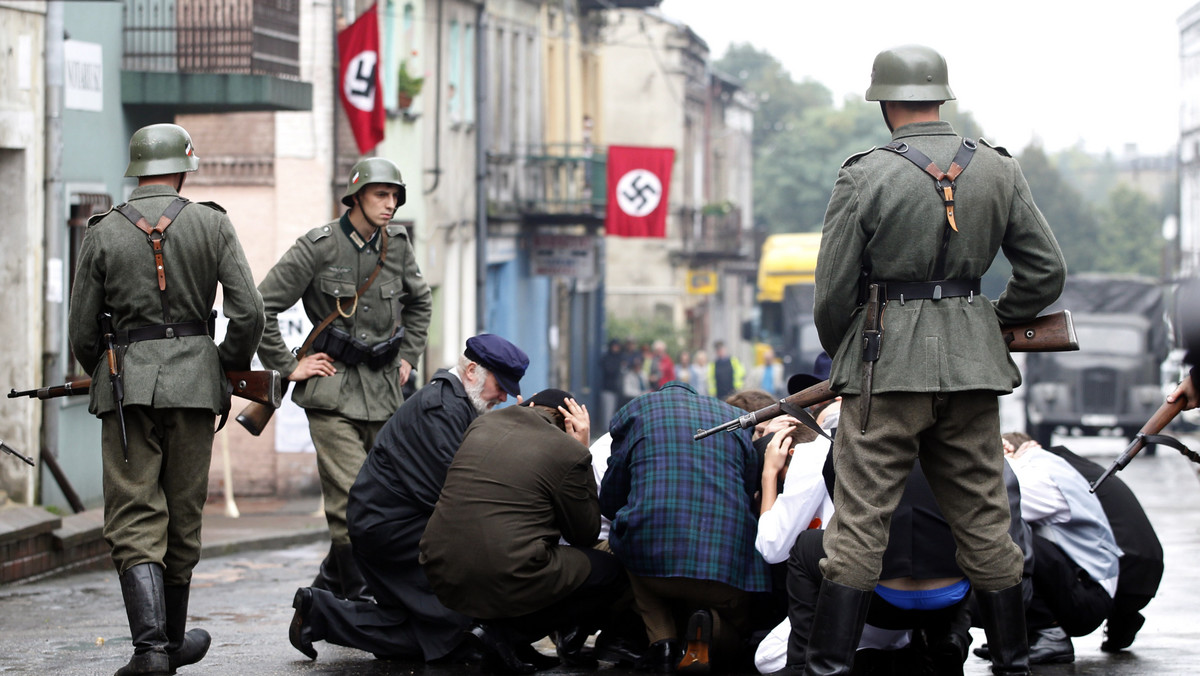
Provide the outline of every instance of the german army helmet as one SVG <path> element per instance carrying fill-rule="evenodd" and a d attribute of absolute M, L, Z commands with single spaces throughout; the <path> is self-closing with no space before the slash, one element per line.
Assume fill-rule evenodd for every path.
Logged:
<path fill-rule="evenodd" d="M 188 131 L 177 125 L 163 123 L 144 127 L 135 132 L 131 138 L 129 146 L 129 163 L 124 176 L 129 177 L 152 176 L 197 171 L 199 162 Z"/>
<path fill-rule="evenodd" d="M 351 171 L 348 181 L 346 190 L 341 201 L 347 208 L 354 205 L 353 197 L 363 186 L 373 183 L 380 183 L 398 186 L 400 190 L 397 208 L 406 202 L 406 189 L 399 169 L 396 164 L 386 158 L 378 157 L 373 157 L 361 160 L 355 164 Z"/>
<path fill-rule="evenodd" d="M 866 101 L 943 101 L 956 99 L 949 86 L 946 60 L 932 48 L 919 45 L 905 45 L 880 52 L 875 58 L 872 69 L 871 83 L 865 95 Z"/>

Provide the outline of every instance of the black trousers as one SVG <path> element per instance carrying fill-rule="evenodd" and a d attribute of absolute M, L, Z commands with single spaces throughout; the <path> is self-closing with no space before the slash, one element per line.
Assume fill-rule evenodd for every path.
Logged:
<path fill-rule="evenodd" d="M 487 620 L 487 625 L 501 628 L 515 642 L 530 643 L 540 639 L 555 630 L 580 627 L 590 634 L 604 627 L 607 619 L 619 614 L 613 603 L 624 598 L 626 605 L 630 597 L 628 579 L 624 568 L 612 554 L 593 548 L 576 548 L 586 555 L 591 565 L 589 576 L 578 588 L 546 607 L 527 615 L 511 618 Z"/>
<path fill-rule="evenodd" d="M 1032 539 L 1034 552 L 1033 599 L 1026 611 L 1027 628 L 1031 631 L 1048 628 L 1058 624 L 1069 636 L 1083 636 L 1097 629 L 1113 610 L 1113 599 L 1098 582 L 1066 555 L 1062 549 L 1048 539 L 1035 534 Z"/>
<path fill-rule="evenodd" d="M 819 563 L 825 555 L 822 530 L 808 530 L 801 533 L 791 551 L 788 562 L 787 588 L 789 603 L 788 615 L 791 626 L 787 655 L 787 665 L 794 666 L 806 664 L 806 654 L 821 583 L 823 578 Z M 967 605 L 969 595 L 959 602 L 945 608 L 933 610 L 918 610 L 898 608 L 873 592 L 866 622 L 874 626 L 887 629 L 925 629 L 929 646 L 946 640 L 951 631 L 967 632 L 969 628 Z"/>

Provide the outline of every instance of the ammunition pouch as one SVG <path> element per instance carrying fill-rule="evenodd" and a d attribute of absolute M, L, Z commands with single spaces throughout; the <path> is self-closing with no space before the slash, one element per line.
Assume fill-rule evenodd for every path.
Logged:
<path fill-rule="evenodd" d="M 336 327 L 330 326 L 317 336 L 312 345 L 312 351 L 327 353 L 334 361 L 340 361 L 351 367 L 365 363 L 371 370 L 379 370 L 390 364 L 398 353 L 400 341 L 404 334 L 403 327 L 398 327 L 390 338 L 373 346 L 355 338 L 347 332 Z"/>

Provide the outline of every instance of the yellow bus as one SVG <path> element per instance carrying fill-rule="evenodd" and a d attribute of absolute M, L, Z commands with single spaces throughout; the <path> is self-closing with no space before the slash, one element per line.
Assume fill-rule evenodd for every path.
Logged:
<path fill-rule="evenodd" d="M 768 236 L 762 245 L 757 278 L 757 315 L 749 327 L 747 339 L 756 343 L 756 360 L 767 347 L 771 347 L 783 362 L 787 373 L 810 372 L 817 355 L 821 350 L 813 322 L 813 291 L 817 257 L 820 245 L 821 233 L 787 233 Z"/>

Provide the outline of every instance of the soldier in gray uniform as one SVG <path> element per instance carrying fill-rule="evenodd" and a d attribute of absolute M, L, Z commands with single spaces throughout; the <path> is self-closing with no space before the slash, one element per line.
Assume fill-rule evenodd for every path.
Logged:
<path fill-rule="evenodd" d="M 173 124 L 156 124 L 137 130 L 130 142 L 130 161 L 125 175 L 139 180 L 127 203 L 91 220 L 82 247 L 70 304 L 69 337 L 73 353 L 93 378 L 89 410 L 102 420 L 104 531 L 118 573 L 134 646 L 134 656 L 117 674 L 167 674 L 203 658 L 211 639 L 203 629 L 185 630 L 191 573 L 200 556 L 202 508 L 206 498 L 216 414 L 228 411 L 225 370 L 247 370 L 264 328 L 263 304 L 234 228 L 222 208 L 212 202 L 192 203 L 178 196 L 187 172 L 195 171 L 199 163 L 187 131 Z M 213 341 L 211 315 L 219 283 L 229 327 L 220 346 Z M 107 348 L 111 343 L 115 359 L 110 366 Z M 106 315 L 103 331 L 97 316 Z"/>
<path fill-rule="evenodd" d="M 877 583 L 891 519 L 917 455 L 957 543 L 957 562 L 975 589 L 992 652 L 994 673 L 1029 673 L 1021 586 L 1022 554 L 1008 533 L 1010 517 L 996 439 L 999 432 L 998 395 L 1010 392 L 1021 380 L 997 327 L 1032 318 L 1059 296 L 1066 275 L 1064 259 L 1048 224 L 1035 205 L 1018 164 L 1004 149 L 962 139 L 940 116 L 939 105 L 952 98 L 944 58 L 928 47 L 906 46 L 881 52 L 875 59 L 867 100 L 879 101 L 894 142 L 848 159 L 840 170 L 825 217 L 815 281 L 815 323 L 824 349 L 834 356 L 830 383 L 842 398 L 841 423 L 832 454 L 839 479 L 834 496 L 836 511 L 825 534 L 826 559 L 806 665 L 809 674 L 850 673 L 872 590 Z M 1003 294 L 993 303 L 979 294 L 979 281 L 1001 248 L 1014 269 Z M 872 285 L 878 295 L 883 336 L 866 331 Z"/>
<path fill-rule="evenodd" d="M 349 209 L 338 219 L 308 231 L 286 252 L 258 286 L 265 302 L 267 325 L 258 354 L 264 365 L 296 383 L 292 398 L 306 412 L 316 455 L 332 545 L 312 586 L 352 600 L 369 600 L 364 581 L 354 559 L 346 519 L 348 493 L 379 431 L 403 402 L 402 389 L 424 350 L 431 313 L 431 292 L 417 265 L 414 250 L 403 225 L 388 225 L 396 209 L 405 203 L 406 188 L 396 165 L 385 158 L 367 158 L 354 165 L 342 201 Z M 293 306 L 301 300 L 306 314 L 319 331 L 301 360 L 284 344 L 277 320 L 278 313 Z"/>

